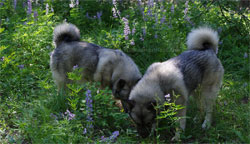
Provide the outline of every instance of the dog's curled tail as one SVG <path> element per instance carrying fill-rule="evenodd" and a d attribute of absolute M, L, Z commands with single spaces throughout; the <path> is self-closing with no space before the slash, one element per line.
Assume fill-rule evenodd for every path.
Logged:
<path fill-rule="evenodd" d="M 81 41 L 80 40 L 80 32 L 78 28 L 74 25 L 69 23 L 63 23 L 55 27 L 53 35 L 53 41 L 56 46 L 56 47 L 62 42 Z"/>
<path fill-rule="evenodd" d="M 187 45 L 188 49 L 193 50 L 198 50 L 213 49 L 216 54 L 218 50 L 218 44 L 219 40 L 218 33 L 212 29 L 208 27 L 200 27 L 198 28 L 193 30 L 188 34 L 187 39 Z"/>

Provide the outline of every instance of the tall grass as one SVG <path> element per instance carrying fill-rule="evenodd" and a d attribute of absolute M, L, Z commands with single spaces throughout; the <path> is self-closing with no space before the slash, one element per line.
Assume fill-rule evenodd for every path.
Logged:
<path fill-rule="evenodd" d="M 143 139 L 138 136 L 133 123 L 125 113 L 117 107 L 111 95 L 111 91 L 107 89 L 99 90 L 98 83 L 74 84 L 68 85 L 70 90 L 60 93 L 53 82 L 49 66 L 49 59 L 50 53 L 54 48 L 52 41 L 52 33 L 55 26 L 65 20 L 78 26 L 81 30 L 82 40 L 110 48 L 122 50 L 132 57 L 143 73 L 151 63 L 158 61 L 164 61 L 181 53 L 186 49 L 185 39 L 188 32 L 193 28 L 202 25 L 208 25 L 217 30 L 220 36 L 220 41 L 218 57 L 220 58 L 225 69 L 224 81 L 216 102 L 213 123 L 210 129 L 206 131 L 201 130 L 202 119 L 192 98 L 190 100 L 186 130 L 181 136 L 182 142 L 213 143 L 225 142 L 230 143 L 249 143 L 249 68 L 249 42 L 250 18 L 247 12 L 248 8 L 240 7 L 237 2 L 229 1 L 166 1 L 83 1 L 71 1 L 59 1 L 40 0 L 36 1 L 0 0 L 0 66 L 0 143 L 153 143 L 168 143 L 174 134 L 167 118 L 158 124 L 159 132 L 157 136 L 151 135 L 148 139 Z M 77 71 L 71 74 L 73 80 L 78 77 Z"/>

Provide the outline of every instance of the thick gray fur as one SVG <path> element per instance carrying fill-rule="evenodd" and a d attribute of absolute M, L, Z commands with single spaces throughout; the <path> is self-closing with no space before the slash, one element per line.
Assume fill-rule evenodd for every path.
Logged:
<path fill-rule="evenodd" d="M 120 50 L 115 50 L 106 48 L 90 43 L 80 41 L 80 33 L 78 28 L 72 24 L 64 23 L 57 26 L 54 30 L 54 42 L 56 47 L 54 51 L 52 52 L 50 60 L 50 65 L 53 77 L 59 89 L 65 88 L 66 84 L 71 82 L 67 77 L 67 73 L 72 71 L 73 67 L 77 65 L 81 68 L 83 68 L 83 76 L 81 82 L 93 81 L 97 82 L 101 82 L 101 88 L 109 87 L 112 89 L 113 93 L 116 98 L 126 97 L 127 98 L 132 88 L 137 82 L 141 78 L 141 74 L 138 68 L 131 58 L 124 53 Z"/>
<path fill-rule="evenodd" d="M 196 89 L 200 88 L 202 101 L 201 100 L 201 105 L 205 107 L 205 119 L 202 127 L 207 128 L 211 125 L 213 105 L 221 85 L 224 72 L 223 66 L 217 57 L 216 54 L 219 39 L 217 33 L 211 29 L 206 27 L 201 27 L 194 30 L 188 35 L 187 40 L 188 50 L 178 56 L 161 63 L 155 63 L 150 66 L 143 77 L 131 91 L 127 104 L 131 118 L 134 120 L 137 125 L 137 130 L 142 137 L 147 137 L 150 133 L 155 116 L 154 111 L 149 105 L 156 102 L 162 103 L 166 100 L 164 96 L 170 94 L 171 99 L 176 100 L 176 104 L 186 107 L 189 95 L 191 95 Z M 186 123 L 185 115 L 186 117 L 186 108 L 179 110 L 177 116 L 184 117 L 180 119 L 180 128 L 184 131 Z M 174 139 L 179 139 L 179 132 L 177 131 Z M 174 97 L 174 94 L 179 96 L 178 98 Z"/>

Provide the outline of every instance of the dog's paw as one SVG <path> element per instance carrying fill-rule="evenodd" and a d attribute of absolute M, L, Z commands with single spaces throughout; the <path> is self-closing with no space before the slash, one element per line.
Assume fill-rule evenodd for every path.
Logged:
<path fill-rule="evenodd" d="M 210 128 L 211 124 L 210 122 L 205 119 L 202 125 L 202 129 L 204 129 L 205 130 Z"/>

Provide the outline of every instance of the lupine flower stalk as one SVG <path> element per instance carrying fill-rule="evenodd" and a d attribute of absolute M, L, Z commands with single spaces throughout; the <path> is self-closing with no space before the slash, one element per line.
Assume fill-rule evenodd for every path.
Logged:
<path fill-rule="evenodd" d="M 163 24 L 164 23 L 166 19 L 165 15 L 161 18 L 160 23 Z"/>
<path fill-rule="evenodd" d="M 69 5 L 70 8 L 74 8 L 75 7 L 74 0 L 71 0 L 71 3 Z"/>
<path fill-rule="evenodd" d="M 23 65 L 18 65 L 19 70 L 20 69 L 24 69 L 24 65 L 22 64 Z"/>
<path fill-rule="evenodd" d="M 34 11 L 34 17 L 37 22 L 38 12 L 36 11 Z"/>
<path fill-rule="evenodd" d="M 188 11 L 188 2 L 190 1 L 187 0 L 185 3 L 185 5 L 184 16 L 185 18 Z"/>
<path fill-rule="evenodd" d="M 101 22 L 102 10 L 101 12 L 97 12 L 97 17 L 99 21 L 100 22 Z"/>
<path fill-rule="evenodd" d="M 130 43 L 131 45 L 135 45 L 135 43 L 133 39 Z"/>
<path fill-rule="evenodd" d="M 122 19 L 124 23 L 125 24 L 124 29 L 125 40 L 128 40 L 128 36 L 131 32 L 130 33 L 129 22 L 128 21 L 125 17 L 123 18 Z"/>
<path fill-rule="evenodd" d="M 116 19 L 119 15 L 120 18 L 120 12 L 117 8 L 117 5 L 116 0 L 113 0 L 112 2 L 114 7 L 112 9 L 114 19 L 115 17 Z M 117 15 L 118 15 L 118 16 L 117 17 Z"/>
<path fill-rule="evenodd" d="M 174 8 L 175 8 L 174 4 L 172 4 L 171 9 L 171 13 L 174 13 Z"/>
<path fill-rule="evenodd" d="M 93 124 L 92 126 L 93 121 L 92 114 L 93 110 L 92 99 L 91 91 L 89 90 L 87 90 L 86 93 L 86 100 L 85 98 L 86 102 L 86 106 L 87 118 L 87 124 L 86 128 L 85 128 L 83 133 L 86 134 L 88 129 L 89 130 L 91 131 L 92 128 L 93 130 Z"/>
<path fill-rule="evenodd" d="M 13 3 L 14 10 L 16 10 L 17 0 L 14 0 Z"/>
<path fill-rule="evenodd" d="M 28 7 L 27 9 L 27 13 L 29 16 L 32 12 L 32 1 L 31 0 L 27 0 Z"/>
<path fill-rule="evenodd" d="M 49 5 L 50 4 L 46 3 L 46 15 L 48 15 L 49 11 Z"/>
<path fill-rule="evenodd" d="M 51 7 L 51 12 L 54 12 L 54 10 L 52 6 Z"/>
<path fill-rule="evenodd" d="M 103 136 L 101 138 L 101 142 L 106 142 L 111 141 L 111 142 L 115 140 L 119 135 L 119 131 L 114 131 L 110 137 L 106 138 Z"/>

